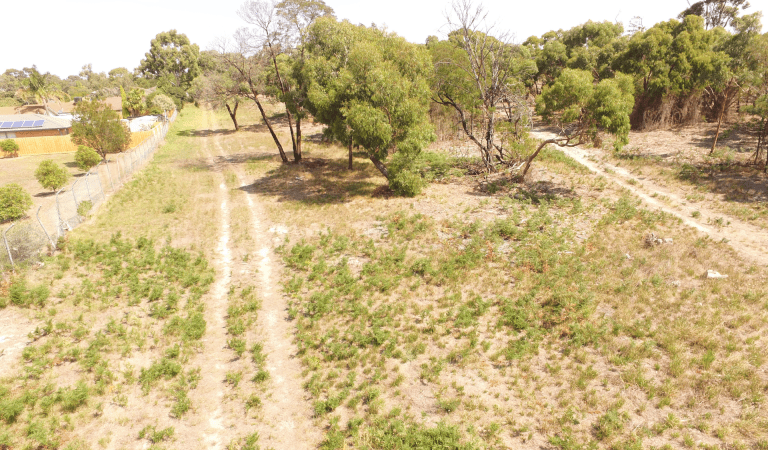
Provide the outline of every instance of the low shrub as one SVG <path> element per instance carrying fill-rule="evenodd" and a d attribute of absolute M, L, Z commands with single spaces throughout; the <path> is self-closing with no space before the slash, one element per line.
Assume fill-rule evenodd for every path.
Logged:
<path fill-rule="evenodd" d="M 0 223 L 7 222 L 19 219 L 25 216 L 26 212 L 33 204 L 31 195 L 27 192 L 19 185 L 14 183 L 11 183 L 4 186 L 0 187 Z"/>
<path fill-rule="evenodd" d="M 19 148 L 18 144 L 14 140 L 10 139 L 7 139 L 0 141 L 0 150 L 7 156 L 12 156 L 17 155 Z"/>
<path fill-rule="evenodd" d="M 43 188 L 50 189 L 55 191 L 65 186 L 70 177 L 69 172 L 63 167 L 57 164 L 52 160 L 43 160 L 34 174 L 36 178 Z"/>
<path fill-rule="evenodd" d="M 425 184 L 424 179 L 417 173 L 415 173 L 408 169 L 406 169 L 399 172 L 392 177 L 389 182 L 390 189 L 397 194 L 407 197 L 414 197 L 421 192 Z"/>
<path fill-rule="evenodd" d="M 80 145 L 75 155 L 75 161 L 79 169 L 85 171 L 89 171 L 93 167 L 97 165 L 101 162 L 101 158 L 99 154 L 94 150 L 92 148 Z"/>

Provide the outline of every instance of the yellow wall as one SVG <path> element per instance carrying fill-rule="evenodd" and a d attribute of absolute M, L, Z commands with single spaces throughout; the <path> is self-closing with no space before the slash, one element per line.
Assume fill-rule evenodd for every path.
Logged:
<path fill-rule="evenodd" d="M 19 147 L 18 156 L 26 155 L 50 154 L 72 152 L 77 151 L 77 146 L 71 142 L 70 136 L 52 136 L 48 137 L 34 137 L 19 139 L 14 139 Z"/>
<path fill-rule="evenodd" d="M 18 156 L 30 155 L 51 154 L 73 152 L 77 151 L 77 146 L 71 140 L 70 136 L 52 136 L 48 137 L 35 137 L 16 139 L 15 140 L 19 147 Z M 139 145 L 146 139 L 152 136 L 152 131 L 132 132 L 130 149 Z"/>

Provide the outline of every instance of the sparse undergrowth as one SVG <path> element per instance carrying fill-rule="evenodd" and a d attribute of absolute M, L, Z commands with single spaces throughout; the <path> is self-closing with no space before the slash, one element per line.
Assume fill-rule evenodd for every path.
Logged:
<path fill-rule="evenodd" d="M 680 230 L 677 218 L 643 209 L 627 194 L 612 202 L 535 196 L 498 197 L 497 220 L 473 220 L 458 214 L 451 220 L 436 221 L 418 213 L 400 211 L 380 217 L 374 234 L 338 233 L 331 228 L 305 241 L 284 244 L 281 250 L 292 275 L 284 281 L 298 331 L 296 339 L 306 370 L 306 388 L 315 400 L 315 416 L 329 424 L 323 448 L 396 448 L 376 436 L 398 435 L 403 443 L 410 439 L 450 443 L 445 448 L 513 448 L 526 442 L 544 442 L 557 448 L 659 448 L 657 444 L 683 445 L 692 440 L 711 446 L 758 447 L 766 443 L 768 418 L 760 410 L 768 384 L 762 371 L 764 360 L 760 353 L 768 302 L 760 281 L 766 275 L 756 267 L 726 265 L 725 247 Z M 645 246 L 642 238 L 650 229 L 659 234 L 675 233 L 674 244 Z M 704 281 L 699 275 L 712 266 L 732 274 L 728 282 Z M 572 231 L 588 217 L 590 231 L 586 236 Z"/>

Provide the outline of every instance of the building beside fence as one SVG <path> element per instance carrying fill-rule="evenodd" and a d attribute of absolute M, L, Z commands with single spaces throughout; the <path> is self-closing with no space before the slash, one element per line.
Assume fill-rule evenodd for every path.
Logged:
<path fill-rule="evenodd" d="M 39 208 L 28 218 L 9 224 L 3 224 L 0 235 L 0 268 L 35 259 L 40 253 L 50 248 L 54 248 L 59 238 L 82 223 L 85 216 L 91 214 L 105 201 L 108 194 L 115 192 L 131 179 L 132 174 L 144 167 L 160 146 L 176 116 L 175 111 L 169 121 L 160 124 L 150 131 L 133 133 L 132 148 L 125 152 L 108 155 L 108 160 L 102 162 L 69 185 L 57 191 L 54 205 L 46 209 Z M 69 136 L 61 136 L 56 138 L 69 138 Z M 36 140 L 55 138 L 36 138 Z M 24 139 L 19 139 L 20 146 Z"/>
<path fill-rule="evenodd" d="M 15 114 L 13 115 L 0 115 L 0 139 L 21 139 L 38 137 L 61 136 L 69 135 L 71 132 L 71 121 L 63 118 L 38 114 Z"/>

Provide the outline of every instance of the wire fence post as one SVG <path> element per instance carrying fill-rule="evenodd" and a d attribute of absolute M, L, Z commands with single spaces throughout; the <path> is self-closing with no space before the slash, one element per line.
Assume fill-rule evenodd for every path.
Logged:
<path fill-rule="evenodd" d="M 112 180 L 110 171 L 109 166 L 109 161 L 105 160 L 106 161 L 105 164 L 108 176 L 108 177 L 112 191 L 113 193 L 115 190 L 114 185 Z"/>
<path fill-rule="evenodd" d="M 75 204 L 76 209 L 78 205 L 78 204 L 75 192 L 75 186 L 78 180 L 77 180 L 72 184 L 71 189 L 71 190 Z"/>
<path fill-rule="evenodd" d="M 39 213 L 42 206 L 39 206 L 36 215 L 37 220 L 40 226 L 43 230 L 46 236 L 51 244 L 53 250 L 57 249 L 56 245 L 47 231 L 39 217 Z"/>
<path fill-rule="evenodd" d="M 16 224 L 16 222 L 14 222 L 10 227 L 3 232 L 3 237 L 8 256 L 12 267 L 16 268 L 15 267 L 13 260 L 7 240 L 7 232 L 11 230 Z"/>
<path fill-rule="evenodd" d="M 89 187 L 88 182 L 88 178 L 90 174 L 90 170 L 86 173 L 85 180 L 86 190 L 88 197 L 89 200 L 92 201 L 92 196 L 91 196 Z"/>
<path fill-rule="evenodd" d="M 61 235 L 62 225 L 63 222 L 60 209 L 59 198 L 59 194 L 63 189 L 62 187 L 56 194 L 56 204 L 58 221 L 57 234 L 57 238 L 62 236 Z"/>
<path fill-rule="evenodd" d="M 97 166 L 96 177 L 99 187 L 101 191 L 102 199 L 105 199 L 105 195 L 102 184 L 100 180 L 100 178 L 98 170 L 98 164 Z M 101 163 L 100 161 L 99 166 Z"/>

